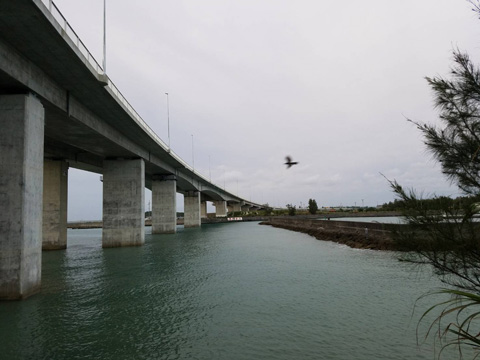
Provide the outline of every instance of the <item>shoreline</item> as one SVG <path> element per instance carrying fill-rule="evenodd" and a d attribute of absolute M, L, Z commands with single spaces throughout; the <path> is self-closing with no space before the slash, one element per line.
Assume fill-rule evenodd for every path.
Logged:
<path fill-rule="evenodd" d="M 211 218 L 202 218 L 201 221 L 202 224 L 211 224 L 220 223 L 239 222 L 262 221 L 268 220 L 269 217 L 261 216 L 249 216 L 247 217 L 242 217 L 241 220 L 237 220 L 231 221 L 227 217 Z M 72 221 L 67 223 L 67 228 L 72 229 L 94 229 L 103 227 L 103 221 Z M 184 219 L 180 217 L 177 221 L 177 225 L 184 225 Z M 151 226 L 152 222 L 150 218 L 145 221 L 145 226 Z"/>
<path fill-rule="evenodd" d="M 352 248 L 376 250 L 398 251 L 393 240 L 393 232 L 403 225 L 395 224 L 371 223 L 362 222 L 344 221 L 337 220 L 335 221 L 289 217 L 272 217 L 265 221 L 261 222 L 260 225 L 267 225 L 288 230 L 305 233 L 319 240 L 330 241 L 346 245 Z"/>

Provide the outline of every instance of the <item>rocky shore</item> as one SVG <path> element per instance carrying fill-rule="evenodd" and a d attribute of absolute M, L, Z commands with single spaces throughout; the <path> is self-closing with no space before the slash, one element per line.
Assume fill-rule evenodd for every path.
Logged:
<path fill-rule="evenodd" d="M 402 225 L 389 224 L 328 220 L 321 220 L 304 218 L 288 217 L 271 217 L 266 221 L 259 223 L 262 225 L 269 225 L 276 227 L 308 234 L 320 240 L 332 241 L 337 243 L 344 244 L 353 248 L 379 250 L 397 250 L 393 241 L 393 231 Z"/>

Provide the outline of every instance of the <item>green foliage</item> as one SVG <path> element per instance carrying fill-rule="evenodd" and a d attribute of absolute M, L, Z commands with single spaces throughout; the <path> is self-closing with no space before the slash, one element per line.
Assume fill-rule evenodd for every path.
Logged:
<path fill-rule="evenodd" d="M 313 199 L 309 199 L 308 204 L 308 212 L 311 214 L 316 214 L 318 210 L 318 206 L 316 202 L 317 201 Z"/>
<path fill-rule="evenodd" d="M 273 213 L 273 208 L 269 206 L 268 202 L 267 204 L 264 204 L 263 215 L 268 216 L 272 215 Z"/>
<path fill-rule="evenodd" d="M 434 334 L 441 342 L 442 348 L 438 356 L 440 359 L 444 350 L 451 347 L 456 347 L 462 359 L 465 348 L 473 351 L 472 358 L 477 358 L 480 353 L 480 340 L 474 329 L 478 327 L 476 323 L 480 314 L 476 309 L 480 304 L 480 296 L 470 292 L 452 289 L 444 289 L 426 294 L 422 297 L 439 295 L 443 297 L 447 295 L 448 299 L 431 306 L 428 310 L 423 313 L 419 323 L 427 318 L 432 313 L 437 312 L 426 331 L 425 340 L 430 334 Z M 417 326 L 417 333 L 419 330 L 419 326 Z"/>
<path fill-rule="evenodd" d="M 402 209 L 403 208 L 403 204 L 402 203 L 399 199 L 396 199 L 392 202 L 386 203 L 382 205 L 382 210 L 387 211 L 398 211 Z"/>
<path fill-rule="evenodd" d="M 450 181 L 458 186 L 467 196 L 455 199 L 435 196 L 431 199 L 422 199 L 412 190 L 405 190 L 395 181 L 391 182 L 391 186 L 398 199 L 393 205 L 401 209 L 408 222 L 408 226 L 396 235 L 396 240 L 405 252 L 401 259 L 414 263 L 430 265 L 434 271 L 448 288 L 433 294 L 450 297 L 430 307 L 423 315 L 420 321 L 429 321 L 427 316 L 435 312 L 438 314 L 431 324 L 426 335 L 435 334 L 442 344 L 442 350 L 453 345 L 457 346 L 461 358 L 465 348 L 480 350 L 480 335 L 477 323 L 480 318 L 480 223 L 473 221 L 479 211 L 480 181 L 480 70 L 471 61 L 467 54 L 454 49 L 453 56 L 454 64 L 448 80 L 440 77 L 426 79 L 434 93 L 436 106 L 439 110 L 441 127 L 414 122 L 423 134 L 427 148 L 441 165 L 442 171 Z M 475 12 L 480 15 L 480 0 L 473 4 Z M 475 358 L 480 354 L 477 350 Z"/>
<path fill-rule="evenodd" d="M 288 210 L 288 215 L 291 216 L 295 216 L 296 214 L 296 206 L 289 204 L 286 205 L 286 206 Z"/>
<path fill-rule="evenodd" d="M 480 141 L 479 136 L 480 132 L 479 103 L 479 84 L 480 72 L 471 62 L 468 55 L 455 50 L 454 57 L 455 65 L 451 72 L 452 80 L 447 80 L 440 78 L 426 78 L 436 95 L 436 105 L 441 112 L 440 118 L 445 125 L 441 130 L 431 125 L 415 123 L 424 135 L 426 144 L 435 157 L 442 163 L 442 171 L 450 180 L 458 185 L 467 194 L 477 194 L 480 187 L 480 163 L 479 159 Z"/>

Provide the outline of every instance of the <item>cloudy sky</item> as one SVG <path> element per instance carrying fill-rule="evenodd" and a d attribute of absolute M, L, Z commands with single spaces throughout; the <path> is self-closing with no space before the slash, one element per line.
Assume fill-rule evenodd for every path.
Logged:
<path fill-rule="evenodd" d="M 424 76 L 447 75 L 452 62 L 452 50 L 457 47 L 468 51 L 475 60 L 480 59 L 480 23 L 467 0 L 295 0 L 107 0 L 107 73 L 137 111 L 156 133 L 167 143 L 167 101 L 165 93 L 169 93 L 171 140 L 172 149 L 212 181 L 252 201 L 278 206 L 290 203 L 303 206 L 313 197 L 320 206 L 355 205 L 375 206 L 395 199 L 383 175 L 426 194 L 459 195 L 458 190 L 445 181 L 438 166 L 426 150 L 418 130 L 406 118 L 429 123 L 438 123 L 431 93 Z M 55 0 L 56 4 L 96 58 L 101 64 L 103 49 L 103 0 Z M 97 175 L 71 169 L 69 183 L 69 220 L 101 219 L 102 189 Z M 285 155 L 290 155 L 300 164 L 288 170 L 283 164 Z M 183 211 L 183 199 L 179 196 L 178 209 Z M 146 191 L 146 209 L 152 194 Z"/>

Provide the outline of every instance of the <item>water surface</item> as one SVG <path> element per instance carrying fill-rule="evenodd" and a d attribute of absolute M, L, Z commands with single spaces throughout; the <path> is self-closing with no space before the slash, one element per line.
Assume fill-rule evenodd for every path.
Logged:
<path fill-rule="evenodd" d="M 180 229 L 176 235 L 150 235 L 148 227 L 145 245 L 140 247 L 101 249 L 101 229 L 69 230 L 68 250 L 43 253 L 42 293 L 20 302 L 0 302 L 0 359 L 326 359 L 330 360 L 413 359 L 433 359 L 431 345 L 417 347 L 415 328 L 421 312 L 411 315 L 416 298 L 440 284 L 434 278 L 411 269 L 409 265 L 397 261 L 394 253 L 352 249 L 335 243 L 319 241 L 308 235 L 251 223 L 232 223 L 228 224 L 203 225 L 200 229 Z"/>

